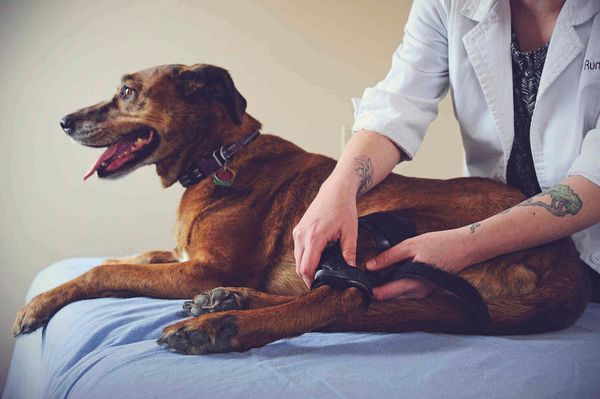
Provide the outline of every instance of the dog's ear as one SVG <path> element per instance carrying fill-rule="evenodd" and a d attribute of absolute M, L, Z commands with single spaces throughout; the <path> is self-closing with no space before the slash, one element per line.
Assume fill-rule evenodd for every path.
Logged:
<path fill-rule="evenodd" d="M 245 99 L 236 88 L 230 75 L 227 70 L 216 66 L 203 64 L 198 64 L 181 70 L 178 77 L 180 82 L 182 93 L 187 99 L 195 99 L 202 96 L 207 96 L 224 104 L 226 107 L 233 122 L 238 125 L 242 123 L 242 118 L 245 112 L 247 103 Z"/>

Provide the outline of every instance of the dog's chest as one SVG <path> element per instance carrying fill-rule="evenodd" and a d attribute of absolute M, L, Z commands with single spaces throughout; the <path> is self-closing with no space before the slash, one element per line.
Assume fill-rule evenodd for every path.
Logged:
<path fill-rule="evenodd" d="M 186 194 L 181 202 L 175 232 L 181 259 L 197 258 L 198 253 L 201 252 L 205 254 L 216 251 L 236 252 L 236 249 L 246 246 L 257 237 L 256 230 L 260 225 L 261 216 L 264 211 L 258 204 L 254 195 L 244 195 L 239 191 L 223 188 L 223 190 L 200 191 L 199 194 L 209 194 L 191 196 Z"/>

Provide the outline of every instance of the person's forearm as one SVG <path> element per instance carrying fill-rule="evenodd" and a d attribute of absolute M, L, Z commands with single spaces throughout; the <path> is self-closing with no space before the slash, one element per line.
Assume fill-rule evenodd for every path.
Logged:
<path fill-rule="evenodd" d="M 537 246 L 572 234 L 596 223 L 600 222 L 600 187 L 584 177 L 578 176 L 573 176 L 566 179 L 558 185 L 507 210 L 482 221 L 460 228 L 463 237 L 466 241 L 464 249 L 465 263 L 469 265 L 489 259 L 499 255 Z"/>
<path fill-rule="evenodd" d="M 387 176 L 400 160 L 401 153 L 397 146 L 386 137 L 373 131 L 361 130 L 353 135 L 346 146 L 334 170 L 325 183 L 326 187 L 332 185 L 341 190 L 360 196 L 376 185 Z"/>

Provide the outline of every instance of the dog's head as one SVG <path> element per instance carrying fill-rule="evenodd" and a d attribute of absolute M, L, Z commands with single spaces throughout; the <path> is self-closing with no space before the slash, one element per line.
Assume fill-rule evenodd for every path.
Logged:
<path fill-rule="evenodd" d="M 201 147 L 207 151 L 225 139 L 222 135 L 239 127 L 242 123 L 247 102 L 236 89 L 228 72 L 221 68 L 210 65 L 198 64 L 193 66 L 173 65 L 160 66 L 124 76 L 112 100 L 77 111 L 62 118 L 60 124 L 64 131 L 77 142 L 86 146 L 107 148 L 86 175 L 85 179 L 95 173 L 101 178 L 119 178 L 144 165 L 155 164 L 165 186 L 172 184 L 177 178 L 190 152 Z"/>

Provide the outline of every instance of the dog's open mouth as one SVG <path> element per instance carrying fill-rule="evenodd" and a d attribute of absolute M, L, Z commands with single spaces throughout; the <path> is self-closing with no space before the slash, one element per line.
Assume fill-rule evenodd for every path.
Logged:
<path fill-rule="evenodd" d="M 155 130 L 147 126 L 126 135 L 116 142 L 109 146 L 90 169 L 84 177 L 85 180 L 95 173 L 101 178 L 116 174 L 138 163 L 150 155 L 158 145 L 159 137 Z"/>

